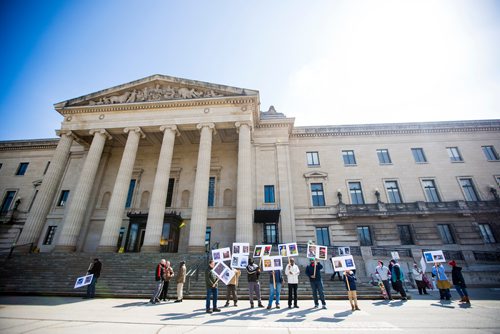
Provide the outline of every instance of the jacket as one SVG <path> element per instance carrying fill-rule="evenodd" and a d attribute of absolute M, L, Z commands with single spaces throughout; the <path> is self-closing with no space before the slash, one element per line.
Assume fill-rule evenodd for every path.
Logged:
<path fill-rule="evenodd" d="M 218 279 L 215 273 L 213 271 L 209 266 L 205 273 L 205 279 L 206 287 L 207 289 L 216 288 L 218 287 Z"/>
<path fill-rule="evenodd" d="M 169 282 L 174 275 L 174 272 L 172 268 L 170 267 L 165 267 L 164 280 L 168 282 L 168 280 Z"/>
<path fill-rule="evenodd" d="M 389 279 L 390 277 L 390 271 L 388 267 L 384 266 L 380 267 L 381 266 L 377 266 L 375 269 L 375 273 L 380 277 L 380 280 L 384 281 Z"/>
<path fill-rule="evenodd" d="M 448 279 L 445 273 L 445 269 L 443 265 L 439 265 L 437 271 L 435 265 L 432 269 L 432 274 L 433 274 L 438 277 L 436 278 L 439 280 L 448 280 Z"/>
<path fill-rule="evenodd" d="M 391 275 L 392 282 L 403 281 L 404 281 L 404 274 L 398 263 L 396 263 L 396 264 L 392 266 Z"/>
<path fill-rule="evenodd" d="M 344 275 L 343 280 L 345 284 L 346 290 L 356 291 L 356 277 L 353 275 L 347 274 L 349 275 Z M 349 285 L 348 287 L 347 282 L 348 280 Z"/>
<path fill-rule="evenodd" d="M 102 267 L 102 263 L 98 260 L 94 262 L 93 263 L 89 271 L 88 270 L 88 274 L 93 274 L 96 279 L 100 277 L 100 275 Z"/>
<path fill-rule="evenodd" d="M 422 281 L 423 279 L 423 275 L 422 271 L 418 268 L 413 267 L 415 268 L 412 269 L 412 273 L 413 275 L 415 280 Z"/>
<path fill-rule="evenodd" d="M 454 285 L 457 285 L 461 287 L 462 288 L 466 288 L 466 286 L 464 278 L 462 274 L 462 267 L 454 266 L 452 268 L 452 281 Z"/>
<path fill-rule="evenodd" d="M 322 264 L 314 262 L 313 264 L 309 264 L 306 268 L 305 272 L 311 281 L 313 280 L 316 281 L 321 281 L 321 271 L 323 268 Z M 315 277 L 313 277 L 314 273 L 314 268 L 315 264 L 317 266 L 316 270 Z"/>
<path fill-rule="evenodd" d="M 289 264 L 286 267 L 285 272 L 287 279 L 288 284 L 298 284 L 299 280 L 298 279 L 300 272 L 300 271 L 299 267 L 295 264 L 293 266 Z"/>
<path fill-rule="evenodd" d="M 166 267 L 166 265 L 159 263 L 156 268 L 155 273 L 155 280 L 157 281 L 164 280 L 165 271 Z"/>
<path fill-rule="evenodd" d="M 184 265 L 181 267 L 180 267 L 176 281 L 178 284 L 181 283 L 185 283 L 186 275 L 186 266 Z"/>
<path fill-rule="evenodd" d="M 248 282 L 258 282 L 260 274 L 260 269 L 258 265 L 254 263 L 255 264 L 249 265 L 251 264 L 247 265 L 246 269 L 248 276 Z"/>
<path fill-rule="evenodd" d="M 230 281 L 229 280 L 228 285 L 233 285 L 238 286 L 239 278 L 241 274 L 241 271 L 237 269 L 233 269 L 234 273 L 234 275 Z"/>

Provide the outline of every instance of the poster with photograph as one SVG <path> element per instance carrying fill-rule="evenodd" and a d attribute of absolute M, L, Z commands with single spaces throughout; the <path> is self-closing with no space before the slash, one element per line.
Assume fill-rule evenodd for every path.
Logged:
<path fill-rule="evenodd" d="M 256 245 L 254 249 L 254 253 L 252 257 L 257 258 L 265 256 L 270 256 L 272 245 Z"/>
<path fill-rule="evenodd" d="M 287 245 L 287 249 L 288 257 L 300 256 L 299 255 L 297 243 L 288 243 Z"/>
<path fill-rule="evenodd" d="M 215 262 L 226 261 L 231 260 L 231 251 L 229 247 L 224 248 L 216 249 L 212 250 L 212 258 Z"/>
<path fill-rule="evenodd" d="M 423 253 L 424 258 L 427 263 L 446 262 L 445 257 L 442 250 L 439 250 L 435 251 L 428 251 Z"/>
<path fill-rule="evenodd" d="M 229 269 L 225 269 L 222 274 L 219 278 L 225 285 L 228 285 L 231 280 L 235 274 L 234 271 L 228 268 Z"/>
<path fill-rule="evenodd" d="M 287 257 L 288 255 L 288 253 L 287 244 L 279 244 L 278 247 L 278 254 L 283 257 Z"/>
<path fill-rule="evenodd" d="M 391 254 L 392 259 L 398 260 L 399 258 L 400 260 L 399 253 L 396 251 L 392 251 Z"/>
<path fill-rule="evenodd" d="M 74 289 L 79 288 L 83 286 L 89 285 L 92 281 L 93 277 L 93 274 L 89 274 L 91 275 L 88 275 L 80 277 L 77 278 L 74 287 Z"/>
<path fill-rule="evenodd" d="M 341 271 L 352 270 L 356 269 L 353 257 L 351 255 L 348 255 L 344 256 L 334 257 L 330 260 L 332 260 L 332 264 L 334 268 L 334 271 Z"/>
<path fill-rule="evenodd" d="M 307 257 L 311 259 L 312 258 L 320 260 L 327 260 L 327 246 L 317 245 L 308 245 L 307 250 Z"/>
<path fill-rule="evenodd" d="M 263 269 L 264 271 L 281 270 L 283 269 L 283 265 L 282 258 L 281 256 L 271 256 L 267 257 L 267 256 L 262 258 L 262 263 Z"/>
<path fill-rule="evenodd" d="M 237 255 L 241 254 L 242 255 L 249 255 L 249 252 L 250 248 L 249 243 L 233 243 L 232 248 L 232 254 L 235 255 L 235 254 Z"/>
<path fill-rule="evenodd" d="M 337 251 L 338 256 L 350 255 L 350 247 L 339 247 L 338 246 Z"/>
<path fill-rule="evenodd" d="M 218 262 L 212 270 L 219 279 L 227 285 L 234 275 L 234 271 L 230 268 L 223 262 Z"/>
<path fill-rule="evenodd" d="M 248 255 L 235 255 L 233 254 L 231 263 L 231 267 L 234 268 L 241 268 L 245 269 L 248 264 Z"/>

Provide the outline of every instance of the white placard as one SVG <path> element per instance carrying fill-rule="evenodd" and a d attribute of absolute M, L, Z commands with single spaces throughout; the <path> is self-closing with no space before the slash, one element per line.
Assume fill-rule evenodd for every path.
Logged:
<path fill-rule="evenodd" d="M 322 260 L 327 260 L 327 246 L 317 245 L 308 245 L 307 248 L 307 258 L 312 258 Z"/>
<path fill-rule="evenodd" d="M 282 256 L 267 256 L 263 257 L 262 257 L 262 261 L 263 271 L 265 271 L 282 270 L 283 268 Z"/>
<path fill-rule="evenodd" d="M 256 245 L 254 249 L 254 252 L 253 257 L 256 258 L 266 256 L 270 256 L 271 254 L 272 249 L 272 245 Z"/>
<path fill-rule="evenodd" d="M 288 257 L 288 253 L 287 244 L 279 244 L 278 247 L 278 255 L 284 257 Z"/>
<path fill-rule="evenodd" d="M 212 270 L 214 273 L 221 281 L 227 285 L 228 283 L 232 278 L 235 274 L 233 270 L 227 266 L 224 262 L 218 262 L 214 267 Z"/>
<path fill-rule="evenodd" d="M 250 252 L 250 248 L 249 243 L 233 243 L 232 248 L 232 254 L 235 255 L 235 254 L 237 255 L 241 254 L 242 255 L 249 255 Z"/>
<path fill-rule="evenodd" d="M 423 257 L 424 257 L 426 262 L 428 263 L 445 262 L 446 262 L 444 255 L 442 250 L 438 250 L 436 251 L 428 251 L 423 253 Z"/>
<path fill-rule="evenodd" d="M 288 243 L 287 246 L 287 251 L 288 257 L 300 256 L 299 255 L 299 253 L 297 243 Z"/>
<path fill-rule="evenodd" d="M 349 255 L 351 254 L 350 251 L 350 247 L 338 247 L 337 250 L 338 255 L 341 256 Z"/>
<path fill-rule="evenodd" d="M 391 254 L 392 259 L 398 260 L 399 258 L 400 260 L 399 253 L 396 251 L 392 251 Z"/>
<path fill-rule="evenodd" d="M 215 262 L 219 262 L 224 261 L 231 260 L 231 251 L 229 247 L 224 247 L 226 248 L 223 248 L 212 250 L 212 258 Z"/>
<path fill-rule="evenodd" d="M 80 277 L 77 278 L 74 287 L 74 289 L 79 288 L 83 286 L 89 285 L 92 281 L 93 277 L 93 274 L 89 274 L 91 275 L 88 275 Z"/>
<path fill-rule="evenodd" d="M 426 271 L 426 264 L 425 259 L 422 255 L 422 257 L 420 261 L 420 265 L 423 273 L 427 272 Z"/>
<path fill-rule="evenodd" d="M 349 255 L 345 256 L 334 257 L 331 259 L 334 270 L 335 271 L 341 271 L 352 270 L 356 269 L 354 261 L 353 256 Z"/>
<path fill-rule="evenodd" d="M 243 254 L 237 255 L 233 254 L 231 262 L 231 267 L 234 268 L 241 268 L 245 269 L 248 264 L 248 255 L 241 255 Z"/>

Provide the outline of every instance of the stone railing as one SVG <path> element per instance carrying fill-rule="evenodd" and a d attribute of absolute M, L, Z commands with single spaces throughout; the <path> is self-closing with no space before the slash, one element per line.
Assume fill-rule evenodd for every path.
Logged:
<path fill-rule="evenodd" d="M 412 254 L 411 249 L 407 248 L 389 247 L 371 247 L 372 255 L 372 256 L 381 257 L 392 257 L 391 251 L 392 252 L 397 251 L 400 257 L 412 257 Z"/>
<path fill-rule="evenodd" d="M 492 262 L 500 262 L 500 252 L 483 252 L 475 251 L 473 252 L 475 260 L 479 261 Z"/>

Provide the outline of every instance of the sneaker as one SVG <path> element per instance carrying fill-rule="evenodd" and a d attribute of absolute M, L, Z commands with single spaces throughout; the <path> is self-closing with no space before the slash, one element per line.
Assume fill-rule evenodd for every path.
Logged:
<path fill-rule="evenodd" d="M 280 305 L 276 305 L 276 309 L 280 309 Z"/>
<path fill-rule="evenodd" d="M 290 305 L 288 305 L 288 308 L 291 309 L 293 307 Z"/>
<path fill-rule="evenodd" d="M 214 308 L 213 311 L 214 312 L 220 312 L 222 311 L 218 308 Z"/>
<path fill-rule="evenodd" d="M 254 308 L 254 304 L 252 304 L 254 303 L 250 304 L 250 308 Z"/>
<path fill-rule="evenodd" d="M 355 306 L 355 310 L 360 311 L 360 308 L 357 306 Z"/>
<path fill-rule="evenodd" d="M 268 306 L 267 309 L 270 310 L 271 308 L 271 306 Z"/>
<path fill-rule="evenodd" d="M 260 304 L 259 302 L 258 307 L 263 308 L 264 308 L 264 306 L 261 302 Z"/>
<path fill-rule="evenodd" d="M 314 308 L 318 308 L 320 306 L 318 305 L 314 305 Z"/>
<path fill-rule="evenodd" d="M 177 303 L 182 302 L 182 300 L 176 300 L 173 302 Z"/>
<path fill-rule="evenodd" d="M 323 304 L 322 309 L 327 309 L 327 307 L 328 306 L 324 305 Z"/>
<path fill-rule="evenodd" d="M 225 307 L 229 307 L 230 303 L 229 305 L 229 302 L 225 302 L 227 303 L 223 306 Z"/>
<path fill-rule="evenodd" d="M 208 314 L 212 313 L 212 310 L 211 309 L 207 309 L 206 312 L 206 313 L 210 313 Z"/>
<path fill-rule="evenodd" d="M 297 305 L 295 305 L 294 308 L 299 308 L 299 306 Z"/>
<path fill-rule="evenodd" d="M 235 301 L 234 306 L 235 307 L 237 307 L 237 303 Z"/>

